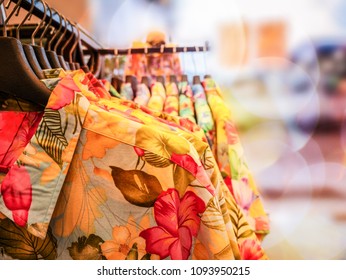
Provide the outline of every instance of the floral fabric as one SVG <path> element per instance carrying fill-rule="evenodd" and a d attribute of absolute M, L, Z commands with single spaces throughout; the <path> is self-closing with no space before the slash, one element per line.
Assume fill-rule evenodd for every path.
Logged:
<path fill-rule="evenodd" d="M 198 125 L 207 133 L 212 130 L 214 129 L 214 123 L 213 118 L 204 90 L 203 86 L 200 84 L 195 84 L 191 86 L 193 87 L 192 88 L 194 100 L 194 106 L 196 114 L 197 122 Z"/>
<path fill-rule="evenodd" d="M 179 115 L 182 117 L 186 118 L 195 123 L 197 123 L 196 120 L 195 116 L 193 100 L 193 96 L 191 88 L 188 82 L 181 82 L 178 84 L 179 92 Z"/>
<path fill-rule="evenodd" d="M 269 231 L 269 220 L 267 214 L 264 209 L 260 194 L 245 161 L 243 148 L 240 142 L 238 134 L 230 112 L 223 99 L 221 91 L 212 78 L 207 78 L 203 83 L 209 104 L 212 112 L 216 127 L 216 148 L 215 155 L 224 180 L 237 203 L 241 207 L 247 218 L 252 228 L 261 240 Z"/>
<path fill-rule="evenodd" d="M 140 105 L 146 106 L 147 105 L 149 101 L 151 96 L 149 88 L 145 85 L 145 84 L 141 83 L 137 86 L 136 98 L 133 100 Z"/>
<path fill-rule="evenodd" d="M 170 114 L 174 116 L 178 116 L 179 114 L 179 91 L 176 83 L 167 83 L 166 86 L 166 95 L 167 95 L 164 106 L 164 112 L 168 114 Z"/>
<path fill-rule="evenodd" d="M 129 100 L 133 100 L 134 98 L 134 94 L 131 83 L 123 83 L 121 86 L 120 95 L 121 95 L 123 99 Z"/>
<path fill-rule="evenodd" d="M 152 86 L 151 87 L 151 99 L 150 97 L 147 107 L 153 110 L 155 110 L 161 112 L 163 111 L 164 105 L 166 98 L 166 94 L 165 89 L 162 83 L 158 82 L 154 82 Z"/>
<path fill-rule="evenodd" d="M 114 87 L 108 80 L 104 79 L 101 80 L 101 81 L 103 85 L 107 91 L 108 93 L 109 91 L 110 95 L 114 97 L 121 98 L 121 96 Z"/>
<path fill-rule="evenodd" d="M 137 107 L 135 103 L 114 98 L 108 99 L 97 97 L 98 87 L 89 87 L 93 80 L 77 71 L 74 75 L 68 73 L 55 88 L 35 134 L 1 183 L 2 193 L 0 221 L 0 245 L 4 258 L 25 259 L 237 259 L 265 259 L 266 255 L 229 189 L 225 184 L 209 146 L 192 127 L 179 125 L 168 118 L 179 122 L 179 117 L 167 116 L 166 120 L 146 113 L 145 108 Z M 10 208 L 9 203 L 21 202 L 20 198 L 25 198 L 25 206 Z"/>

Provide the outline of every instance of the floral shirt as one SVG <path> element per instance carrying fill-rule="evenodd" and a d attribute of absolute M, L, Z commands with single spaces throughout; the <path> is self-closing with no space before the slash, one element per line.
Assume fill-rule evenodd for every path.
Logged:
<path fill-rule="evenodd" d="M 174 116 L 178 116 L 179 114 L 179 93 L 178 88 L 176 83 L 167 83 L 166 86 L 166 95 L 167 95 L 164 106 L 164 112 L 168 114 L 170 114 Z"/>
<path fill-rule="evenodd" d="M 225 103 L 220 89 L 213 79 L 209 78 L 204 80 L 203 84 L 207 95 L 207 99 L 212 112 L 216 127 L 216 151 L 214 151 L 220 170 L 226 184 L 233 195 L 238 205 L 241 207 L 253 229 L 261 240 L 269 231 L 269 220 L 264 208 L 260 194 L 249 170 L 244 155 L 244 151 L 242 146 L 234 123 L 232 119 L 231 114 Z"/>
<path fill-rule="evenodd" d="M 194 106 L 196 114 L 197 122 L 198 125 L 207 133 L 212 130 L 214 129 L 214 122 L 213 118 L 204 90 L 203 86 L 200 84 L 195 84 L 191 86 L 193 87 L 192 88 L 194 100 Z"/>
<path fill-rule="evenodd" d="M 166 98 L 166 94 L 165 89 L 162 83 L 158 82 L 154 82 L 151 87 L 151 96 L 147 105 L 150 109 L 162 112 L 164 107 L 164 105 Z"/>
<path fill-rule="evenodd" d="M 123 99 L 129 100 L 133 100 L 134 98 L 134 94 L 131 83 L 124 83 L 121 85 L 121 89 L 120 94 Z"/>
<path fill-rule="evenodd" d="M 193 96 L 191 88 L 188 82 L 181 82 L 178 84 L 179 92 L 179 115 L 182 117 L 186 118 L 195 123 L 197 123 L 196 121 L 192 96 Z"/>
<path fill-rule="evenodd" d="M 139 83 L 137 87 L 136 96 L 134 100 L 134 101 L 140 105 L 142 105 L 146 106 L 148 103 L 150 99 L 150 95 L 151 96 L 149 88 L 143 83 Z"/>
<path fill-rule="evenodd" d="M 133 105 L 125 106 L 131 102 L 114 98 L 99 97 L 107 94 L 106 90 L 101 94 L 103 86 L 79 71 L 65 75 L 61 74 L 61 79 L 54 89 L 44 112 L 37 114 L 38 120 L 30 122 L 31 131 L 23 127 L 25 134 L 22 152 L 8 163 L 1 180 L 0 215 L 0 246 L 3 250 L 2 258 L 27 259 L 209 259 L 266 259 L 265 254 L 255 234 L 222 177 L 208 144 L 195 132 L 170 120 L 160 119 Z"/>

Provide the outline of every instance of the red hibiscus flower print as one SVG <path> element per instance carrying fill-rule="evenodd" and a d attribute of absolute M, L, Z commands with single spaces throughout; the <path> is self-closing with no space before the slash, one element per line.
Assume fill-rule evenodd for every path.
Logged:
<path fill-rule="evenodd" d="M 263 250 L 259 244 L 255 240 L 251 239 L 245 239 L 239 243 L 239 246 L 241 258 L 243 260 L 258 260 L 263 258 L 264 257 L 264 253 Z"/>
<path fill-rule="evenodd" d="M 172 188 L 161 193 L 154 204 L 154 212 L 155 220 L 158 226 L 153 227 L 145 230 L 140 233 L 140 236 L 146 240 L 146 252 L 159 255 L 161 259 L 163 259 L 169 256 L 173 260 L 179 260 L 186 259 L 189 257 L 192 245 L 192 238 L 197 236 L 198 230 L 199 230 L 200 220 L 199 214 L 205 212 L 205 204 L 197 195 L 190 191 L 186 192 L 182 199 L 179 198 L 178 190 Z"/>
<path fill-rule="evenodd" d="M 32 187 L 29 174 L 24 166 L 20 166 L 14 165 L 8 173 L 2 182 L 1 187 L 1 194 L 4 202 L 7 208 L 12 211 L 13 218 L 15 223 L 20 226 L 25 226 L 27 222 L 28 218 L 28 212 L 30 208 L 32 201 Z"/>

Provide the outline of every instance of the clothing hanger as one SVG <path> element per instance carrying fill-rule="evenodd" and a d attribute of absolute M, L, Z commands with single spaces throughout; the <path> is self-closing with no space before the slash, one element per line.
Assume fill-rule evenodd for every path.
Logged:
<path fill-rule="evenodd" d="M 80 35 L 78 31 L 80 30 L 77 30 L 77 37 L 74 42 L 71 48 L 70 49 L 69 54 L 69 58 L 68 62 L 70 66 L 71 70 L 77 70 L 78 65 L 75 64 L 73 60 L 73 55 L 75 51 L 78 44 L 78 40 L 81 38 L 78 38 Z M 73 23 L 72 23 L 75 28 L 76 28 L 76 25 Z"/>
<path fill-rule="evenodd" d="M 60 53 L 60 55 L 58 55 L 58 58 L 61 64 L 65 70 L 71 70 L 69 63 L 65 60 L 64 56 L 65 52 L 65 50 L 70 44 L 75 35 L 74 30 L 74 26 L 70 21 L 69 24 L 71 27 L 72 31 L 70 36 L 66 41 L 64 45 L 62 47 Z"/>
<path fill-rule="evenodd" d="M 48 23 L 44 29 L 39 39 L 39 46 L 42 47 L 43 47 L 43 39 L 44 39 L 47 32 L 51 26 L 53 19 L 53 15 L 52 10 L 53 10 L 57 13 L 55 9 L 51 8 L 48 5 L 47 7 L 50 12 L 50 18 Z"/>
<path fill-rule="evenodd" d="M 172 74 L 174 75 L 170 75 L 170 82 L 173 83 L 177 84 L 177 79 L 176 75 Z"/>
<path fill-rule="evenodd" d="M 39 106 L 39 107 L 43 109 L 47 103 L 51 92 L 39 79 L 35 74 L 30 65 L 25 55 L 21 42 L 15 38 L 7 37 L 7 24 L 19 6 L 20 0 L 5 21 L 3 25 L 3 37 L 0 37 L 0 82 L 0 93 L 5 95 L 5 97 L 11 97 L 28 101 Z"/>
<path fill-rule="evenodd" d="M 36 75 L 39 79 L 44 79 L 45 77 L 43 73 L 42 69 L 36 57 L 35 52 L 33 48 L 30 44 L 22 44 L 24 52 L 29 63 L 32 69 Z M 32 15 L 33 10 L 35 6 L 35 2 L 32 0 L 30 9 L 26 16 L 24 18 L 22 22 L 17 26 L 16 31 L 16 37 L 19 41 L 20 39 L 20 30 L 21 28 L 24 24 Z"/>
<path fill-rule="evenodd" d="M 199 75 L 195 75 L 193 78 L 193 83 L 194 85 L 199 84 L 201 84 L 200 76 Z"/>
<path fill-rule="evenodd" d="M 164 76 L 160 75 L 161 76 L 157 76 L 156 81 L 162 84 L 163 85 L 165 85 L 165 80 Z"/>
<path fill-rule="evenodd" d="M 142 76 L 141 83 L 144 84 L 149 88 L 150 88 L 150 86 L 149 77 L 147 76 Z"/>
<path fill-rule="evenodd" d="M 130 83 L 133 91 L 134 93 L 135 94 L 136 94 L 138 86 L 138 81 L 136 76 L 132 75 L 127 75 L 125 79 L 126 84 L 127 83 Z"/>
<path fill-rule="evenodd" d="M 53 8 L 51 8 L 49 9 L 55 13 L 51 13 L 51 17 L 47 27 L 46 26 L 46 30 L 42 33 L 40 40 L 40 46 L 42 46 L 42 42 L 43 38 L 52 22 L 54 14 L 56 14 L 58 15 L 60 24 L 57 33 L 59 33 L 62 27 L 62 17 L 58 11 Z M 68 65 L 67 64 L 63 55 L 63 51 L 62 50 L 60 54 L 57 54 L 57 58 L 59 61 L 60 66 L 65 70 L 70 70 L 70 66 Z M 48 41 L 46 48 L 47 46 L 46 54 L 47 52 L 49 57 L 50 56 L 49 54 L 51 51 L 50 46 L 51 48 L 50 42 L 55 39 L 54 36 Z M 64 48 L 65 44 L 63 47 Z"/>
<path fill-rule="evenodd" d="M 74 24 L 75 27 L 77 31 L 77 37 L 75 42 L 73 46 L 72 47 L 73 51 L 71 52 L 75 54 L 75 57 L 77 56 L 77 51 L 80 50 L 76 47 L 78 46 L 79 48 L 80 44 L 80 31 L 77 25 L 78 24 Z M 73 62 L 74 64 L 75 70 L 77 70 L 81 68 L 81 66 L 79 62 L 78 63 L 76 58 L 74 58 L 75 62 Z"/>
<path fill-rule="evenodd" d="M 193 77 L 193 85 L 199 84 L 201 83 L 200 76 L 196 74 Z M 192 53 L 192 59 L 194 67 L 194 72 L 197 73 L 197 69 L 196 64 L 194 53 Z M 197 47 L 195 47 L 196 52 L 198 52 L 199 51 Z"/>
<path fill-rule="evenodd" d="M 49 10 L 50 14 L 50 19 L 44 30 L 41 35 L 39 39 L 39 46 L 43 48 L 43 39 L 44 39 L 47 32 L 51 26 L 53 19 L 53 10 L 56 14 L 60 15 L 59 14 L 54 8 L 50 8 L 47 4 L 47 9 Z M 64 70 L 67 70 L 62 62 L 59 57 L 59 54 L 58 56 L 59 64 L 55 63 L 57 64 L 55 65 L 60 65 Z M 53 58 L 50 58 L 50 55 L 46 52 L 47 56 L 49 61 L 54 60 L 54 56 Z M 63 62 L 65 62 L 64 59 Z"/>
<path fill-rule="evenodd" d="M 38 45 L 36 45 L 35 40 L 35 36 L 41 27 L 42 24 L 42 27 L 44 23 L 47 15 L 47 6 L 45 2 L 41 0 L 39 0 L 43 5 L 44 9 L 44 13 L 43 17 L 41 21 L 36 28 L 32 34 L 31 39 L 32 41 L 32 45 L 36 55 L 38 61 L 41 66 L 42 69 L 52 69 L 52 67 L 48 59 L 45 51 L 44 48 Z"/>
<path fill-rule="evenodd" d="M 188 76 L 185 74 L 184 73 L 181 77 L 181 81 L 184 82 L 188 82 Z"/>
<path fill-rule="evenodd" d="M 120 72 L 120 67 L 119 56 L 117 50 L 118 49 L 115 49 L 114 54 L 114 63 L 115 65 L 112 78 L 111 79 L 111 83 L 113 87 L 118 91 L 116 92 L 121 92 L 121 87 L 124 82 L 123 77 Z M 95 54 L 94 56 L 93 52 L 91 52 L 92 59 L 94 59 Z"/>
<path fill-rule="evenodd" d="M 204 63 L 205 73 L 206 73 L 210 72 L 208 71 L 207 58 L 206 59 L 207 53 L 207 43 L 205 47 L 204 46 L 203 55 Z M 212 78 L 212 75 L 208 74 L 205 74 L 204 77 L 204 79 L 207 79 Z"/>
<path fill-rule="evenodd" d="M 65 29 L 62 35 L 56 43 L 53 50 L 46 50 L 46 54 L 50 64 L 52 67 L 53 68 L 62 68 L 62 66 L 57 55 L 57 48 L 63 39 L 66 34 L 67 30 L 67 25 L 65 16 L 61 16 L 57 11 L 57 13 L 59 17 L 60 23 L 62 26 L 62 18 L 64 19 L 65 25 Z M 47 8 L 50 10 L 50 14 L 51 18 L 53 17 L 52 13 L 49 7 Z M 55 36 L 57 34 L 56 32 Z"/>
<path fill-rule="evenodd" d="M 93 71 L 93 75 L 97 78 L 99 78 L 101 73 L 102 69 L 103 62 L 102 55 L 98 54 L 100 53 L 95 53 L 94 58 Z"/>

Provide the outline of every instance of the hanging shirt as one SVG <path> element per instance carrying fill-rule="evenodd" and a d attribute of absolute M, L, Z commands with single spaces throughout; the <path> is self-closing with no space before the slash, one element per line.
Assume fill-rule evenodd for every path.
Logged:
<path fill-rule="evenodd" d="M 140 105 L 142 105 L 146 106 L 148 103 L 151 97 L 149 88 L 145 85 L 147 84 L 140 83 L 137 87 L 136 97 L 134 100 L 134 102 Z"/>
<path fill-rule="evenodd" d="M 208 104 L 204 90 L 203 86 L 200 84 L 195 84 L 191 86 L 193 87 L 192 88 L 194 100 L 194 106 L 196 114 L 197 120 L 197 124 L 207 133 L 212 130 L 214 129 L 214 123 L 211 111 Z"/>
<path fill-rule="evenodd" d="M 195 112 L 194 114 L 193 96 L 191 88 L 188 83 L 189 82 L 181 82 L 178 84 L 179 92 L 179 115 L 182 117 L 186 118 L 195 123 L 196 123 Z"/>
<path fill-rule="evenodd" d="M 55 87 L 35 132 L 19 157 L 8 165 L 8 171 L 1 176 L 0 219 L 0 246 L 2 250 L 0 257 L 19 259 L 75 259 L 236 259 L 266 259 L 266 255 L 241 210 L 223 180 L 209 146 L 194 133 L 183 127 L 165 120 L 161 120 L 143 111 L 134 104 L 129 107 L 130 101 L 115 98 L 101 99 L 90 95 L 97 86 L 89 88 L 87 78 L 78 73 L 66 75 Z"/>
<path fill-rule="evenodd" d="M 114 87 L 108 80 L 104 79 L 101 80 L 101 81 L 108 92 L 114 97 L 121 98 L 121 96 Z"/>
<path fill-rule="evenodd" d="M 257 235 L 261 240 L 269 231 L 269 221 L 261 200 L 260 194 L 245 161 L 243 148 L 240 142 L 239 136 L 229 110 L 223 100 L 221 91 L 212 78 L 207 78 L 203 83 L 210 108 L 212 112 L 216 127 L 216 157 L 220 170 L 227 185 L 250 222 Z"/>
<path fill-rule="evenodd" d="M 179 114 L 179 91 L 176 83 L 167 83 L 166 86 L 166 95 L 167 95 L 164 106 L 164 112 L 170 114 L 174 116 L 178 116 Z"/>
<path fill-rule="evenodd" d="M 166 94 L 165 89 L 162 83 L 158 82 L 155 82 L 151 87 L 151 96 L 148 103 L 148 107 L 153 110 L 155 110 L 161 112 L 163 111 L 164 105 L 166 98 Z"/>
<path fill-rule="evenodd" d="M 129 100 L 133 100 L 134 98 L 134 94 L 133 89 L 131 83 L 124 83 L 121 85 L 121 89 L 120 93 L 123 99 Z"/>

